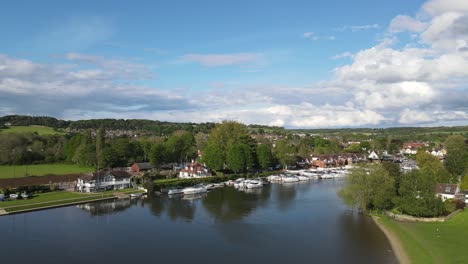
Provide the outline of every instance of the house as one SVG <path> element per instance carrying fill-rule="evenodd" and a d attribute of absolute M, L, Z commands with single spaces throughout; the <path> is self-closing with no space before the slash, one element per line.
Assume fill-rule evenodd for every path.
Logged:
<path fill-rule="evenodd" d="M 134 163 L 131 167 L 131 172 L 138 172 L 151 171 L 151 170 L 156 167 L 148 162 L 144 162 L 142 163 Z"/>
<path fill-rule="evenodd" d="M 186 166 L 179 173 L 179 178 L 198 178 L 205 177 L 209 176 L 208 170 L 202 165 L 196 161 L 192 161 L 192 163 Z"/>
<path fill-rule="evenodd" d="M 77 181 L 76 190 L 80 192 L 91 192 L 109 190 L 115 190 L 129 188 L 131 185 L 131 176 L 128 172 L 124 171 L 101 171 L 98 173 L 90 173 L 83 176 L 79 177 Z"/>
<path fill-rule="evenodd" d="M 400 153 L 408 155 L 413 155 L 417 154 L 418 149 L 419 149 L 429 146 L 425 143 L 421 143 L 407 142 L 405 143 L 403 143 L 403 149 L 400 150 Z"/>
<path fill-rule="evenodd" d="M 442 201 L 444 201 L 448 199 L 454 199 L 456 194 L 459 192 L 459 188 L 457 184 L 449 184 L 443 183 L 440 183 L 436 184 L 436 195 L 442 199 Z"/>

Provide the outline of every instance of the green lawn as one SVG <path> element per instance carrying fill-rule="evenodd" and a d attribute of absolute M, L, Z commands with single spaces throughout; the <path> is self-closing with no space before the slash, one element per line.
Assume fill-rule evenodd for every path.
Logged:
<path fill-rule="evenodd" d="M 404 223 L 395 221 L 386 217 L 379 218 L 379 221 L 398 237 L 401 243 L 412 263 L 468 263 L 468 252 L 467 248 L 468 230 L 468 211 L 465 210 L 446 222 L 436 223 Z"/>
<path fill-rule="evenodd" d="M 121 192 L 129 194 L 131 193 L 142 192 L 131 189 L 127 189 L 115 191 L 114 190 L 110 191 L 95 193 L 79 193 L 62 191 L 56 192 L 43 193 L 35 194 L 32 198 L 25 200 L 15 200 L 0 202 L 0 208 L 4 209 L 8 212 L 13 212 L 44 207 L 61 205 L 65 205 L 69 203 L 84 202 L 97 199 L 114 197 L 114 192 Z"/>
<path fill-rule="evenodd" d="M 60 132 L 58 132 L 53 129 L 54 128 L 42 126 L 10 126 L 9 128 L 5 129 L 0 129 L 0 134 L 5 133 L 32 133 L 36 132 L 40 135 L 60 134 L 63 134 Z"/>
<path fill-rule="evenodd" d="M 75 173 L 83 173 L 95 171 L 93 167 L 82 167 L 77 165 L 61 164 L 41 164 L 39 165 L 14 165 L 10 166 L 4 165 L 0 166 L 0 179 L 9 178 L 17 178 L 27 176 L 40 176 L 50 174 L 54 174 L 59 175 Z"/>

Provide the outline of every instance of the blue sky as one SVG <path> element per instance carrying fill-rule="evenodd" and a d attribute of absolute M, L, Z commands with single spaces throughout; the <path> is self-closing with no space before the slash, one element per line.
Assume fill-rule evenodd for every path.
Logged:
<path fill-rule="evenodd" d="M 333 1 L 167 1 L 3 1 L 0 13 L 0 57 L 0 92 L 5 94 L 0 114 L 46 114 L 68 119 L 111 117 L 121 116 L 131 118 L 139 117 L 175 121 L 219 121 L 223 119 L 234 119 L 242 122 L 281 125 L 289 127 L 322 127 L 465 124 L 468 118 L 459 95 L 466 96 L 466 87 L 452 80 L 466 77 L 457 71 L 443 72 L 444 76 L 422 80 L 423 72 L 388 82 L 371 76 L 388 75 L 401 60 L 413 59 L 417 69 L 429 68 L 421 63 L 433 66 L 446 56 L 455 56 L 464 62 L 466 53 L 453 51 L 440 45 L 464 46 L 465 35 L 456 36 L 434 31 L 439 20 L 451 20 L 443 25 L 448 33 L 466 16 L 466 5 L 455 0 L 407 1 Z M 414 106 L 408 105 L 380 107 L 365 101 L 366 94 L 377 101 L 404 101 L 413 96 L 422 97 Z M 442 92 L 447 98 L 436 107 L 440 117 L 434 118 L 428 106 L 440 93 L 441 82 L 450 82 L 451 90 Z M 389 71 L 377 74 L 368 68 L 360 69 L 360 64 L 369 64 Z M 354 79 L 366 70 L 370 75 Z M 436 43 L 441 36 L 445 36 L 444 44 Z M 257 111 L 261 112 L 256 119 L 251 115 Z M 81 102 L 82 108 L 70 105 Z M 454 111 L 457 118 L 448 118 Z M 396 94 L 388 94 L 387 90 L 394 90 Z M 461 15 L 450 18 L 453 13 Z"/>

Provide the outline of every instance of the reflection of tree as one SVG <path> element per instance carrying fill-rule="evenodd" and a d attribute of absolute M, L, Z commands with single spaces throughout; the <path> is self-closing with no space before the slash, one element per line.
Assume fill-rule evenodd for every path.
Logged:
<path fill-rule="evenodd" d="M 109 200 L 91 203 L 81 204 L 77 205 L 77 207 L 81 209 L 90 213 L 90 215 L 95 216 L 100 216 L 104 215 L 113 214 L 124 211 L 129 208 L 138 201 L 133 201 L 129 199 L 116 199 L 114 200 Z"/>
<path fill-rule="evenodd" d="M 277 204 L 279 209 L 281 210 L 285 210 L 291 205 L 294 200 L 296 196 L 296 189 L 299 183 L 287 183 L 279 185 L 275 187 L 279 189 L 276 193 Z"/>
<path fill-rule="evenodd" d="M 158 217 L 160 217 L 165 208 L 165 198 L 161 197 L 149 196 L 149 200 L 148 198 L 144 203 L 148 205 L 152 214 Z"/>
<path fill-rule="evenodd" d="M 247 216 L 259 206 L 264 205 L 270 196 L 270 188 L 265 187 L 258 193 L 248 193 L 231 188 L 224 188 L 215 190 L 209 193 L 207 197 L 202 200 L 203 205 L 207 212 L 209 212 L 214 218 L 223 222 L 238 220 L 246 216 Z"/>
<path fill-rule="evenodd" d="M 195 209 L 195 204 L 189 200 L 185 200 L 181 197 L 153 197 L 144 202 L 149 206 L 151 211 L 154 215 L 159 217 L 165 211 L 170 219 L 175 220 L 179 218 L 190 220 L 194 219 Z"/>

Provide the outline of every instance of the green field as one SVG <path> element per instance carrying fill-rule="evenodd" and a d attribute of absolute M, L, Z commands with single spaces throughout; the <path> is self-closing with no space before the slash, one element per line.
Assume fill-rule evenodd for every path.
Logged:
<path fill-rule="evenodd" d="M 379 221 L 394 234 L 397 236 L 401 244 L 412 263 L 416 264 L 421 263 L 468 263 L 468 252 L 467 248 L 468 228 L 468 211 L 465 210 L 446 222 L 436 223 L 405 223 L 392 220 L 387 217 L 380 218 Z"/>
<path fill-rule="evenodd" d="M 92 167 L 84 167 L 76 165 L 62 164 L 42 164 L 38 165 L 11 165 L 13 166 L 4 165 L 0 166 L 0 179 L 11 178 L 17 178 L 27 176 L 39 176 L 51 174 L 59 175 L 75 173 L 82 173 L 91 172 L 95 169 Z"/>
<path fill-rule="evenodd" d="M 0 134 L 13 133 L 32 133 L 36 132 L 40 135 L 63 134 L 61 133 L 56 131 L 52 128 L 51 127 L 39 126 L 10 126 L 9 128 L 5 129 L 0 129 Z"/>

